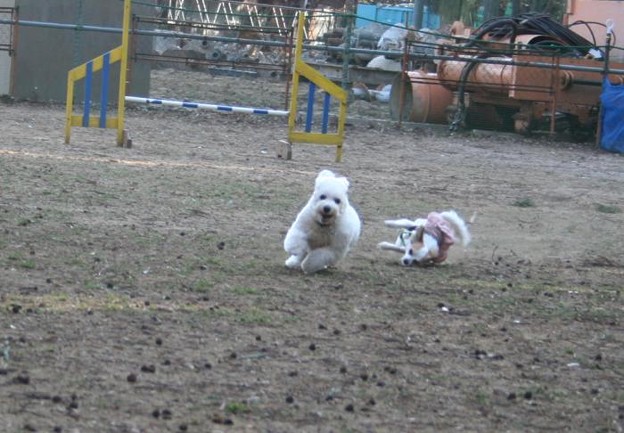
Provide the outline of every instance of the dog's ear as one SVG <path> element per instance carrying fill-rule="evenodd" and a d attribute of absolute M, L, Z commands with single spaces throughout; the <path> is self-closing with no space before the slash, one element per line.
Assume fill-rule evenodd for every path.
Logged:
<path fill-rule="evenodd" d="M 424 226 L 418 226 L 413 236 L 413 239 L 417 242 L 423 242 L 424 228 Z"/>
<path fill-rule="evenodd" d="M 324 182 L 330 181 L 335 187 L 342 188 L 346 192 L 348 191 L 350 184 L 347 178 L 343 176 L 339 176 L 329 170 L 322 170 L 317 176 L 315 183 L 315 188 L 317 188 Z"/>
<path fill-rule="evenodd" d="M 316 180 L 319 180 L 323 178 L 332 177 L 336 177 L 336 176 L 331 170 L 325 169 L 323 170 L 321 170 L 318 174 Z"/>
<path fill-rule="evenodd" d="M 328 180 L 329 179 L 336 179 L 336 175 L 331 171 L 326 169 L 321 171 L 320 171 L 315 180 L 315 187 L 317 187 L 323 182 Z"/>
<path fill-rule="evenodd" d="M 349 189 L 350 183 L 346 177 L 337 177 L 337 178 L 343 185 L 346 191 L 347 190 Z"/>

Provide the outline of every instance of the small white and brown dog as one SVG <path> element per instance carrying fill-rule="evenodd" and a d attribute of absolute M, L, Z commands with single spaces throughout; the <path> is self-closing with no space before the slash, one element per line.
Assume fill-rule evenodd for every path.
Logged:
<path fill-rule="evenodd" d="M 402 219 L 384 221 L 386 226 L 401 229 L 394 243 L 382 242 L 378 244 L 379 248 L 402 253 L 401 264 L 407 266 L 414 264 L 435 264 L 444 262 L 447 258 L 450 247 L 458 241 L 465 247 L 470 243 L 471 237 L 467 224 L 454 210 L 439 212 L 430 212 L 426 218 L 417 218 L 416 220 Z M 472 217 L 470 223 L 475 219 Z"/>
<path fill-rule="evenodd" d="M 349 202 L 348 192 L 349 182 L 345 177 L 336 175 L 331 170 L 323 170 L 316 176 L 314 191 L 307 203 L 299 213 L 288 231 L 284 240 L 284 249 L 290 255 L 284 265 L 289 268 L 299 268 L 306 273 L 313 273 L 327 268 L 336 264 L 339 260 L 343 259 L 356 243 L 360 235 L 361 223 L 359 215 Z"/>

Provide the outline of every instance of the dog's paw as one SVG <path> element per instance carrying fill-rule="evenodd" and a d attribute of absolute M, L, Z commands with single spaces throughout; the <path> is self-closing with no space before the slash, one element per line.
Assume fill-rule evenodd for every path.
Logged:
<path fill-rule="evenodd" d="M 301 266 L 304 273 L 309 274 L 324 270 L 331 266 L 335 265 L 338 259 L 338 257 L 335 252 L 330 248 L 320 248 L 311 251 L 302 262 Z"/>
<path fill-rule="evenodd" d="M 385 242 L 381 242 L 377 245 L 379 249 L 384 250 L 395 251 L 400 253 L 404 253 L 405 251 L 405 247 L 401 246 L 389 242 L 383 241 Z"/>
<path fill-rule="evenodd" d="M 301 261 L 298 256 L 294 255 L 291 255 L 285 262 L 285 266 L 291 269 L 298 268 L 301 266 Z"/>

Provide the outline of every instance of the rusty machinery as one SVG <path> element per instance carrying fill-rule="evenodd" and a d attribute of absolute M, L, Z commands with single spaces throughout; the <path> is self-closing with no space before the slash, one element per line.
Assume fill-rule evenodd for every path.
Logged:
<path fill-rule="evenodd" d="M 602 80 L 607 69 L 621 71 L 624 64 L 608 63 L 609 46 L 601 48 L 545 15 L 537 14 L 524 14 L 517 17 L 504 17 L 489 20 L 468 36 L 455 38 L 453 43 L 437 42 L 434 54 L 422 54 L 420 61 L 434 61 L 433 73 L 423 67 L 405 72 L 394 81 L 390 105 L 391 115 L 395 118 L 419 122 L 449 123 L 452 131 L 464 126 L 489 129 L 508 130 L 525 133 L 545 128 L 553 132 L 564 128 L 593 134 L 596 128 Z M 608 74 L 613 83 L 622 84 L 624 75 Z"/>

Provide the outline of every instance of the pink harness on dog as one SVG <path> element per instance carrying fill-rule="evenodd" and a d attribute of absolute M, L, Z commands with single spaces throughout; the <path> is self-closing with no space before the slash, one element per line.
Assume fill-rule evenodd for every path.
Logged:
<path fill-rule="evenodd" d="M 424 232 L 435 238 L 437 240 L 439 248 L 438 255 L 431 260 L 435 263 L 440 263 L 446 260 L 450 248 L 455 242 L 455 238 L 453 230 L 440 214 L 436 212 L 432 212 L 428 214 L 424 228 Z"/>

